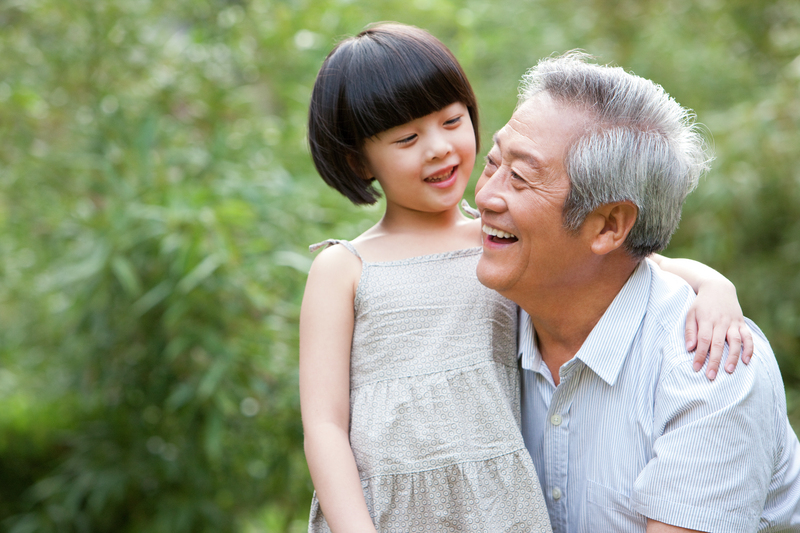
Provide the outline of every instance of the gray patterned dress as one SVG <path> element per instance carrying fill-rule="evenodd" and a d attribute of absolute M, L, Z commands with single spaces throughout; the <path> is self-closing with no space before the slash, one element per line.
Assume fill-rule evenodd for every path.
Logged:
<path fill-rule="evenodd" d="M 547 510 L 533 465 L 519 430 L 519 386 L 516 356 L 516 305 L 480 284 L 474 272 L 481 253 L 480 247 L 395 261 L 375 263 L 362 261 L 362 272 L 355 297 L 355 322 L 351 354 L 351 408 L 350 441 L 359 472 L 366 503 L 378 532 L 551 532 Z M 311 508 L 309 532 L 330 532 L 315 494 Z M 340 243 L 357 256 L 355 248 L 347 241 L 329 240 L 311 248 Z"/>

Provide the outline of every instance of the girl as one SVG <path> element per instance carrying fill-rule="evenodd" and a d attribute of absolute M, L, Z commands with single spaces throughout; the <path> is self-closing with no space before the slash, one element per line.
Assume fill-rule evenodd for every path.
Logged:
<path fill-rule="evenodd" d="M 379 223 L 352 241 L 331 240 L 316 246 L 331 245 L 315 259 L 309 274 L 300 317 L 300 391 L 307 460 L 316 491 L 311 510 L 309 531 L 373 532 L 377 531 L 550 531 L 548 515 L 534 468 L 520 436 L 516 350 L 516 306 L 479 283 L 474 272 L 481 253 L 479 221 L 464 217 L 458 207 L 472 171 L 478 146 L 478 118 L 475 96 L 458 62 L 442 43 L 420 28 L 382 23 L 338 44 L 325 60 L 314 85 L 309 114 L 309 140 L 314 163 L 325 181 L 357 204 L 373 204 L 378 196 L 373 182 L 378 181 L 386 199 L 386 210 Z M 717 300 L 732 301 L 733 315 L 740 314 L 731 284 L 703 265 L 703 292 L 715 291 Z"/>

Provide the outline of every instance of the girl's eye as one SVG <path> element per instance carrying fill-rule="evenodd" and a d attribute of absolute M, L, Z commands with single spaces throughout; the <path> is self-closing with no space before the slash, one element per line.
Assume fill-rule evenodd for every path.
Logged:
<path fill-rule="evenodd" d="M 446 121 L 445 122 L 444 124 L 450 126 L 448 125 L 453 125 L 458 124 L 461 120 L 462 117 L 459 114 L 459 116 L 452 118 Z"/>
<path fill-rule="evenodd" d="M 396 141 L 397 144 L 407 144 L 411 142 L 416 139 L 417 135 L 413 134 Z"/>

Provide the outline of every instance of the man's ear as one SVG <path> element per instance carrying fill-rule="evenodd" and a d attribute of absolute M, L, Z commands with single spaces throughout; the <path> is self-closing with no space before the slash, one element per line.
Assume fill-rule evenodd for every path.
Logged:
<path fill-rule="evenodd" d="M 588 227 L 590 231 L 591 247 L 592 252 L 598 255 L 604 255 L 621 247 L 631 230 L 638 216 L 638 207 L 632 203 L 626 201 L 603 205 L 587 216 Z"/>

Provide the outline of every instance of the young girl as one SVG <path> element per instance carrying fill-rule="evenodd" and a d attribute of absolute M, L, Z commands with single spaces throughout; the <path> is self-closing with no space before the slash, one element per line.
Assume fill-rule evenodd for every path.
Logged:
<path fill-rule="evenodd" d="M 300 391 L 307 461 L 316 490 L 308 528 L 311 532 L 440 531 L 550 531 L 549 519 L 535 471 L 520 434 L 516 350 L 516 305 L 478 283 L 474 269 L 481 254 L 479 221 L 464 217 L 458 207 L 472 171 L 479 143 L 476 99 L 461 67 L 446 47 L 425 31 L 396 23 L 375 26 L 337 45 L 324 62 L 313 89 L 309 116 L 309 140 L 314 161 L 323 179 L 356 204 L 373 204 L 379 195 L 372 183 L 377 180 L 386 198 L 386 211 L 379 223 L 352 241 L 331 240 L 311 248 L 330 245 L 315 259 L 308 278 L 300 319 Z M 730 283 L 700 264 L 704 289 L 731 303 L 732 315 L 741 315 Z M 696 286 L 701 276 L 688 272 Z"/>

